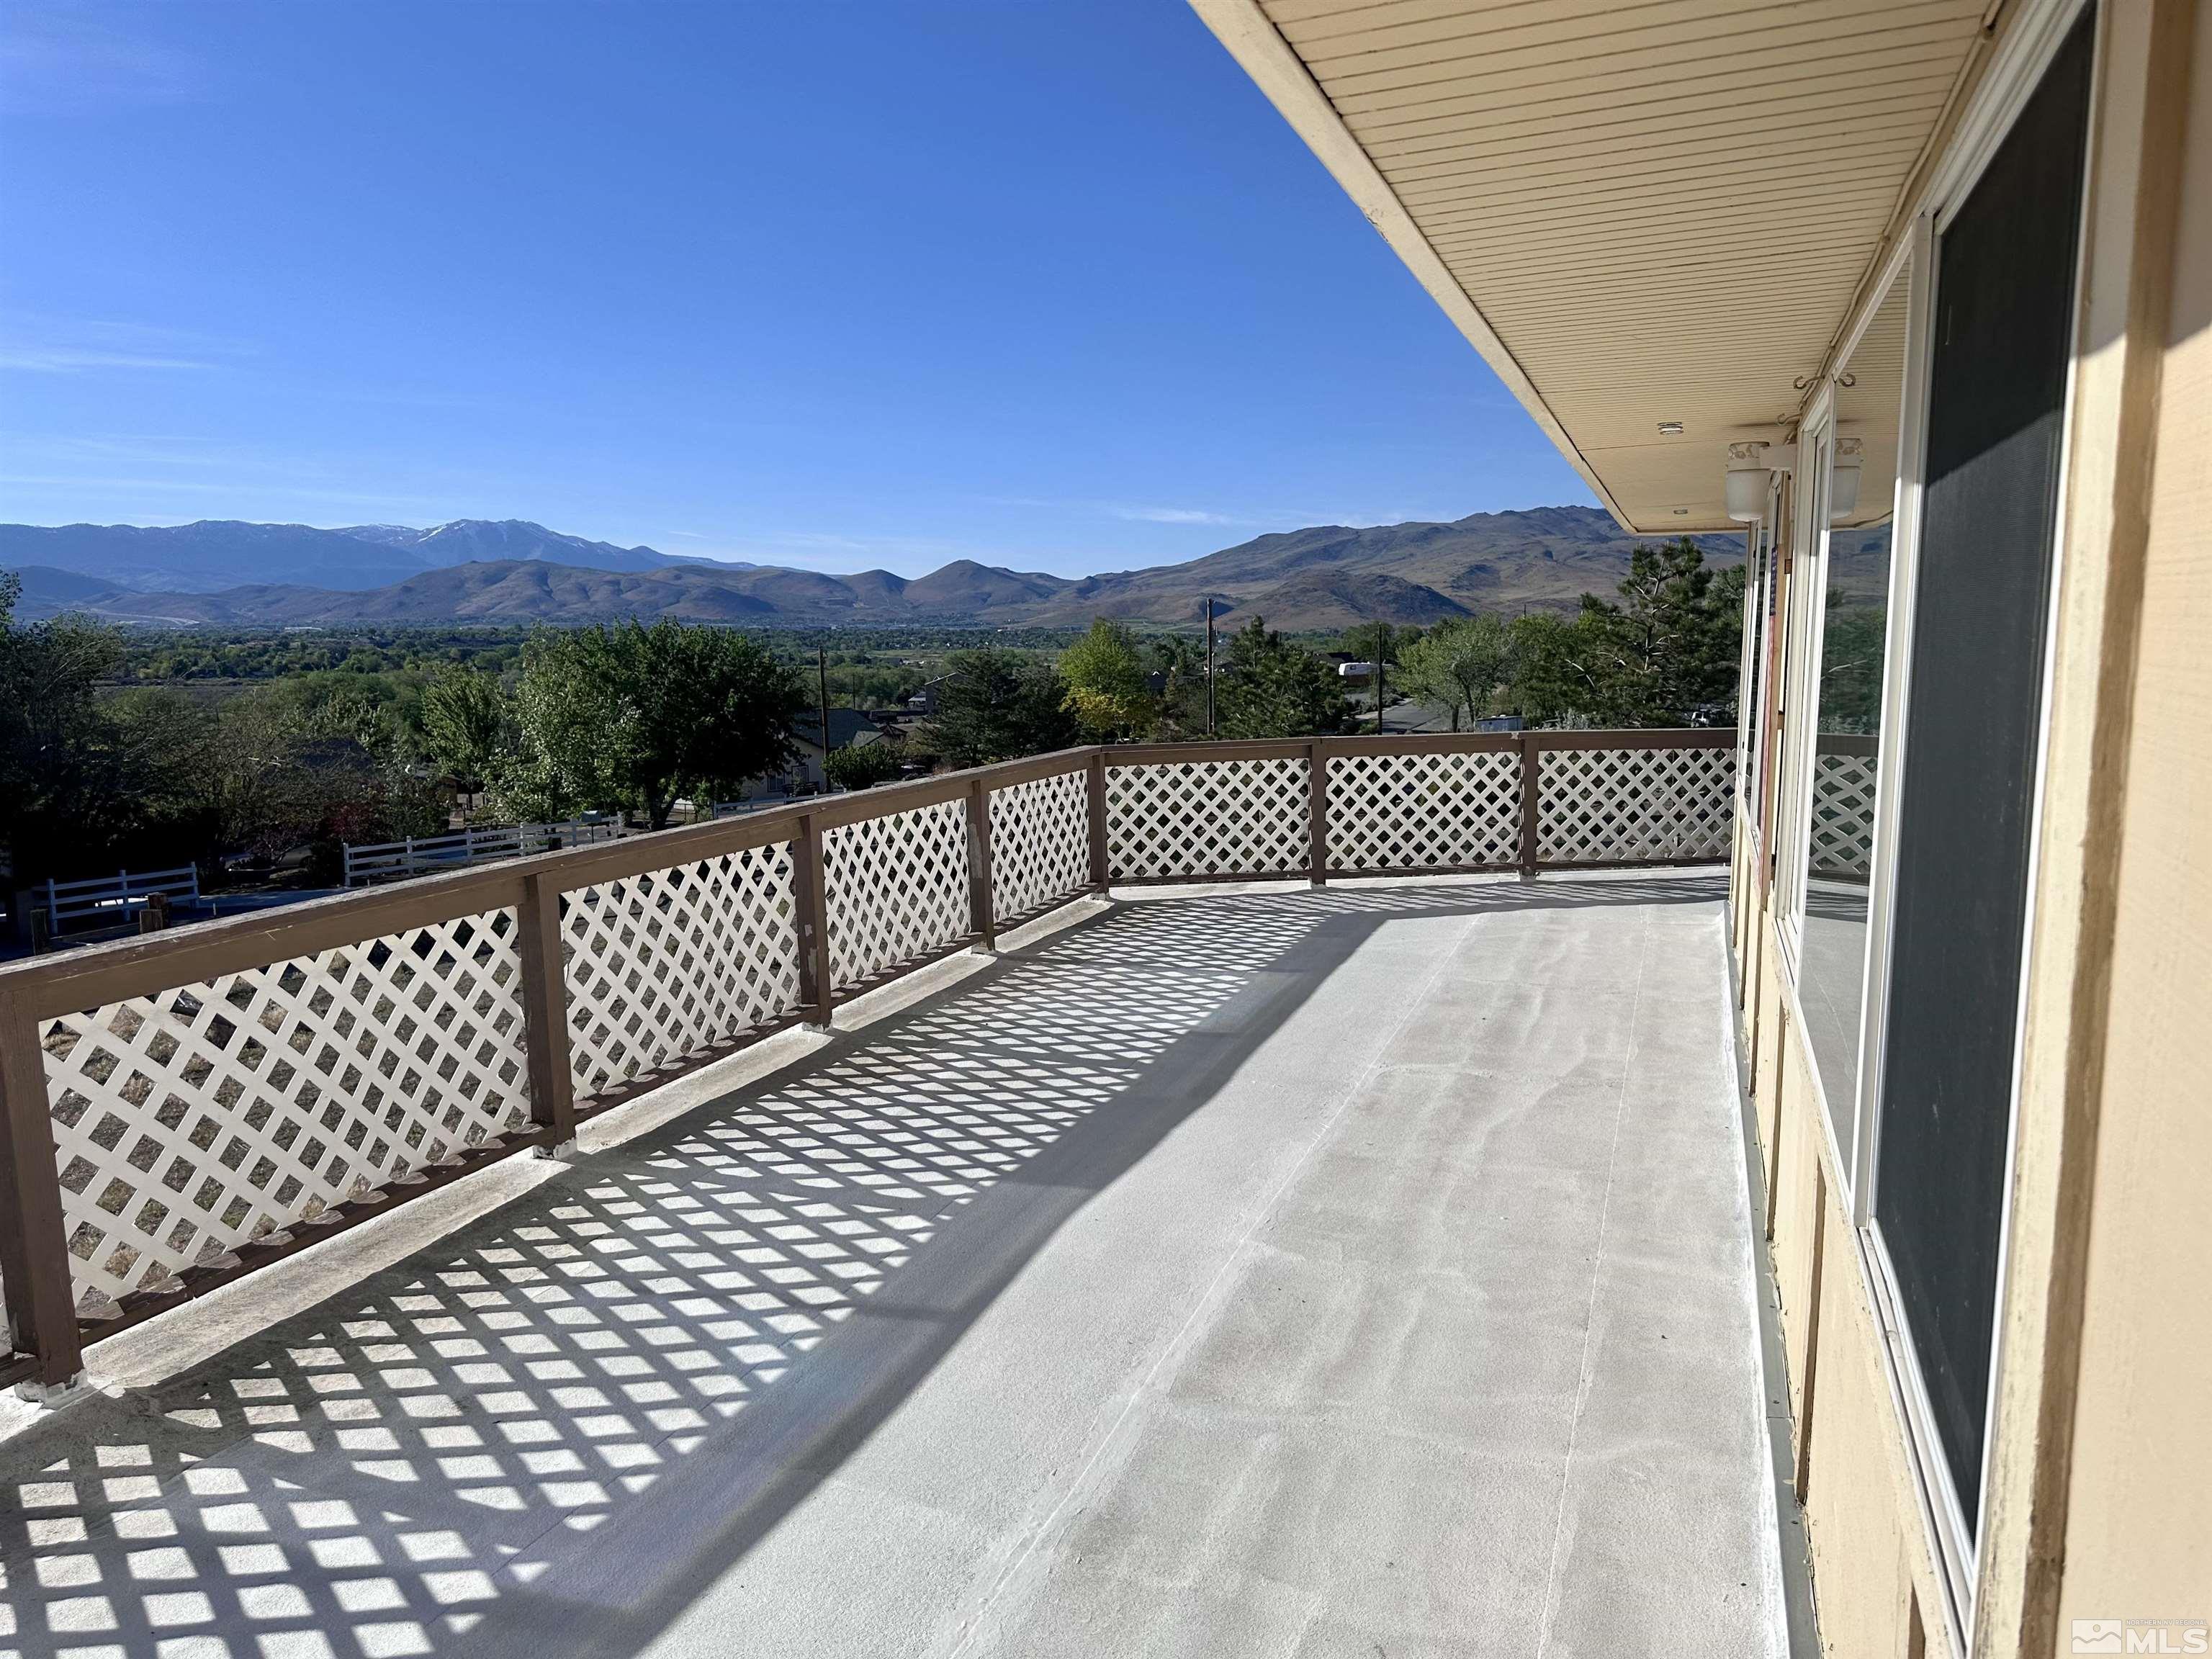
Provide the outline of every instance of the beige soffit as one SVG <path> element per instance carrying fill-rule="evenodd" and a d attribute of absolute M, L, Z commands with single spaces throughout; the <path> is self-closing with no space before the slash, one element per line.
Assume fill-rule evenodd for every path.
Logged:
<path fill-rule="evenodd" d="M 1749 4 L 1735 0 L 1194 0 L 1190 3 L 1622 524 L 1640 532 L 1731 528 L 1722 498 L 1724 447 L 1736 439 L 1775 437 L 1823 363 L 1973 58 L 1992 0 Z"/>

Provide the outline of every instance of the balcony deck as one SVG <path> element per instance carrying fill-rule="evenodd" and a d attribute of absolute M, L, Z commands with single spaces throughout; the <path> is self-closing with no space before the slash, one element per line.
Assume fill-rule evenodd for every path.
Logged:
<path fill-rule="evenodd" d="M 725 1655 L 1780 1654 L 1784 1637 L 1717 880 L 1706 875 L 1148 891 L 1099 914 L 1012 937 L 1009 954 L 963 976 L 907 981 L 845 1012 L 826 1043 L 776 1038 L 790 1062 L 568 1167 L 502 1165 L 536 1183 L 493 1213 L 178 1376 L 60 1410 L 0 1443 L 0 1651 L 211 1654 Z M 210 1297 L 116 1341 L 219 1312 Z"/>

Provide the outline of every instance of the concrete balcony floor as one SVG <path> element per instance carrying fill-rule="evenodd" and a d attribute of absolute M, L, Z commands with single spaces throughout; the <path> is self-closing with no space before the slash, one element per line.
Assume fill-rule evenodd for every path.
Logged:
<path fill-rule="evenodd" d="M 1032 937 L 999 961 L 936 979 L 825 1041 L 780 1037 L 746 1082 L 700 1073 L 690 1109 L 568 1166 L 503 1164 L 522 1185 L 501 1206 L 198 1364 L 47 1413 L 0 1443 L 0 1652 L 196 1655 L 1769 1655 L 1785 1650 L 1742 1137 L 1729 1049 L 1723 910 L 1711 877 L 1626 877 L 1149 893 Z M 252 1310 L 248 1281 L 127 1337 Z"/>

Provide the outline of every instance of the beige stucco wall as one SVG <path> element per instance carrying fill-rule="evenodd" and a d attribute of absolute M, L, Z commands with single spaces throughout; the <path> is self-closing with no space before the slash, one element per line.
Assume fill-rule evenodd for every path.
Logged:
<path fill-rule="evenodd" d="M 1939 1613 L 1941 1589 L 1895 1396 L 1890 1386 L 1875 1304 L 1820 1121 L 1809 1052 L 1798 1036 L 1763 895 L 1740 893 L 1753 929 L 1755 962 L 1738 962 L 1747 989 L 1744 1041 L 1759 1049 L 1754 1118 L 1772 1186 L 1770 1250 L 1780 1310 L 1794 1455 L 1802 1480 L 1819 1625 L 1825 1652 L 1841 1659 L 1908 1659 L 1955 1652 Z"/>
<path fill-rule="evenodd" d="M 2063 1656 L 2075 1618 L 2212 1619 L 2212 27 L 2193 27 L 2191 0 L 2144 0 L 2106 13 L 2066 524 L 2021 1109 L 2003 1319 L 2006 1343 L 1975 1652 Z M 1738 859 L 1746 1040 L 1755 1054 L 1756 1121 L 1773 1183 L 1771 1248 L 1782 1310 L 1823 1645 L 1837 1656 L 1951 1651 L 1931 1541 L 1865 1267 L 1821 1137 L 1810 1062 L 1795 1033 L 1757 870 Z"/>
<path fill-rule="evenodd" d="M 2212 33 L 2199 8 L 2193 62 L 2136 652 L 2090 1221 L 2059 1626 L 2063 1644 L 2073 1618 L 2212 1618 Z"/>
<path fill-rule="evenodd" d="M 1817 1403 L 1810 1430 L 1806 1506 L 1822 1638 L 1827 1653 L 1905 1659 L 1913 1612 L 1908 1510 L 1901 1508 L 1885 1446 L 1891 1405 L 1872 1322 L 1850 1263 L 1852 1247 L 1848 1218 L 1832 1204 L 1820 1224 L 1825 1225 Z"/>
<path fill-rule="evenodd" d="M 1791 1410 L 1801 1428 L 1805 1420 L 1807 1371 L 1817 1311 L 1814 1291 L 1814 1241 L 1819 1223 L 1820 1131 L 1809 1109 L 1813 1097 L 1806 1055 L 1791 1022 L 1785 1021 L 1778 1056 L 1784 1078 L 1776 1152 L 1771 1243 L 1777 1291 L 1781 1308 Z"/>

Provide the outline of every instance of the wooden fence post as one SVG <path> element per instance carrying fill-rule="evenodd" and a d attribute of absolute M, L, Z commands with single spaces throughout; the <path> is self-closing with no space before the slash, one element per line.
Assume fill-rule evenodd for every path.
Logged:
<path fill-rule="evenodd" d="M 1541 741 L 1537 734 L 1524 731 L 1520 734 L 1521 770 L 1519 871 L 1522 880 L 1532 880 L 1537 876 L 1540 799 Z"/>
<path fill-rule="evenodd" d="M 1327 754 L 1319 739 L 1307 743 L 1306 756 L 1309 770 L 1309 873 L 1310 885 L 1325 885 L 1328 872 L 1328 809 L 1327 782 Z"/>
<path fill-rule="evenodd" d="M 34 1354 L 39 1361 L 36 1387 L 49 1389 L 68 1386 L 83 1369 L 42 1053 L 36 1024 L 15 996 L 0 991 L 0 1285 L 4 1285 L 10 1351 Z"/>
<path fill-rule="evenodd" d="M 969 892 L 970 931 L 977 936 L 977 948 L 988 953 L 996 950 L 991 814 L 988 789 L 981 777 L 970 780 L 966 805 Z"/>
<path fill-rule="evenodd" d="M 1091 885 L 1103 894 L 1110 884 L 1107 818 L 1106 769 L 1103 749 L 1096 749 L 1091 756 L 1088 769 L 1088 788 Z"/>
<path fill-rule="evenodd" d="M 539 1129 L 539 1155 L 559 1158 L 572 1150 L 575 1136 L 573 1077 L 558 881 L 542 872 L 526 876 L 523 898 L 517 913 L 532 1118 Z"/>
<path fill-rule="evenodd" d="M 801 815 L 793 840 L 794 911 L 799 975 L 799 1003 L 805 1023 L 825 1031 L 831 1024 L 834 985 L 829 951 L 823 837 L 813 813 Z"/>

